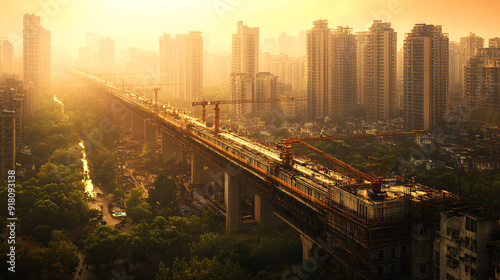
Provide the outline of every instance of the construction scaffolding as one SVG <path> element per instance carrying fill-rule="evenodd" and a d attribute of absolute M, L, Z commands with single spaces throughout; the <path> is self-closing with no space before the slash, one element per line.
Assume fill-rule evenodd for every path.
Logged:
<path fill-rule="evenodd" d="M 158 113 L 128 97 L 123 97 L 122 102 L 125 107 L 135 111 L 141 117 L 158 123 L 158 128 L 178 142 L 179 146 L 183 149 L 197 154 L 238 181 L 241 185 L 249 187 L 272 204 L 276 213 L 328 252 L 330 256 L 326 261 L 342 279 L 406 279 L 418 262 L 425 263 L 432 259 L 432 255 L 425 255 L 410 259 L 412 249 L 431 240 L 431 234 L 421 234 L 427 232 L 432 232 L 435 226 L 437 215 L 444 206 L 455 198 L 448 192 L 430 189 L 417 183 L 402 179 L 385 180 L 382 173 L 377 177 L 365 174 L 304 142 L 306 141 L 343 139 L 417 134 L 421 131 L 395 132 L 348 136 L 316 137 L 289 139 L 282 142 L 280 155 L 265 147 L 257 147 L 251 140 L 240 138 L 236 141 L 232 135 L 223 132 L 214 136 L 211 130 L 204 124 L 171 108 Z M 331 165 L 330 170 L 319 172 L 313 168 L 303 168 L 304 160 L 293 157 L 292 143 L 301 144 L 328 159 Z M 415 237 L 417 229 L 421 236 Z M 234 166 L 239 167 L 235 173 Z M 112 92 L 119 90 L 113 87 Z M 218 124 L 214 130 L 218 132 Z"/>

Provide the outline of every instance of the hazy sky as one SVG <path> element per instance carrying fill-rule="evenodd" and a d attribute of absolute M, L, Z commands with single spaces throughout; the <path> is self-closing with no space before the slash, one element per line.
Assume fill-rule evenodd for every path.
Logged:
<path fill-rule="evenodd" d="M 19 54 L 22 47 L 20 41 L 22 34 L 22 14 L 27 13 L 34 13 L 42 16 L 45 27 L 52 31 L 52 46 L 62 46 L 75 52 L 77 48 L 84 45 L 85 33 L 90 32 L 110 36 L 115 39 L 116 55 L 122 48 L 135 47 L 157 50 L 159 37 L 164 33 L 186 33 L 190 30 L 197 30 L 210 34 L 210 41 L 212 45 L 220 44 L 229 47 L 231 43 L 231 34 L 236 31 L 236 22 L 240 20 L 252 27 L 260 27 L 261 40 L 268 37 L 277 39 L 282 30 L 293 36 L 301 30 L 311 29 L 313 20 L 322 19 L 329 19 L 329 26 L 348 25 L 356 31 L 366 30 L 374 19 L 392 22 L 393 28 L 398 32 L 399 44 L 401 47 L 404 34 L 409 32 L 415 23 L 443 24 L 443 31 L 449 33 L 451 40 L 457 40 L 472 31 L 485 38 L 500 37 L 500 0 L 471 1 L 459 0 L 314 0 L 304 1 L 282 0 L 90 0 L 24 0 L 20 1 L 0 0 L 0 37 L 7 37 L 13 40 Z"/>

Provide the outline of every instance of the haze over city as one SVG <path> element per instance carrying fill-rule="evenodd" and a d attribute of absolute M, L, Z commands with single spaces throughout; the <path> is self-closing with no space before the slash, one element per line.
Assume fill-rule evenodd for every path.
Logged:
<path fill-rule="evenodd" d="M 500 1 L 360 0 L 263 1 L 259 0 L 144 0 L 30 0 L 1 2 L 0 17 L 0 279 L 67 280 L 125 279 L 170 280 L 432 280 L 500 280 L 500 16 Z"/>
<path fill-rule="evenodd" d="M 443 31 L 450 34 L 450 39 L 455 41 L 471 32 L 475 32 L 486 38 L 495 37 L 500 20 L 495 14 L 500 8 L 500 3 L 494 0 L 482 1 L 480 6 L 473 1 L 463 0 L 454 1 L 408 0 L 382 0 L 370 1 L 360 0 L 324 1 L 320 0 L 308 1 L 285 1 L 203 0 L 172 1 L 154 0 L 139 1 L 127 0 L 112 0 L 108 1 L 90 0 L 86 1 L 80 0 L 29 0 L 25 1 L 4 1 L 0 14 L 0 35 L 16 37 L 22 36 L 22 15 L 26 13 L 36 13 L 42 17 L 43 25 L 54 32 L 52 44 L 76 55 L 76 49 L 85 43 L 85 33 L 94 33 L 114 37 L 117 50 L 134 47 L 157 50 L 157 37 L 164 33 L 181 34 L 191 30 L 199 31 L 210 34 L 210 45 L 221 47 L 225 52 L 230 49 L 231 39 L 230 35 L 234 30 L 234 22 L 241 20 L 250 25 L 260 27 L 261 39 L 278 37 L 283 30 L 289 35 L 296 35 L 299 31 L 308 29 L 313 21 L 320 18 L 329 20 L 330 26 L 347 25 L 353 28 L 354 32 L 367 30 L 373 20 L 378 19 L 391 22 L 398 35 L 398 47 L 402 47 L 403 35 L 409 31 L 415 23 L 423 23 L 443 25 Z M 18 44 L 15 49 L 18 55 L 22 49 Z"/>

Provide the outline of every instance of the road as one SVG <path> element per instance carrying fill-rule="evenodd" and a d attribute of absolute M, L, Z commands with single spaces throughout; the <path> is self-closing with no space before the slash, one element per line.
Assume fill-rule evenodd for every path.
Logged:
<path fill-rule="evenodd" d="M 87 262 L 85 262 L 85 256 L 82 252 L 78 251 L 78 256 L 79 262 L 73 279 L 78 280 L 95 280 L 96 278 L 94 272 L 94 268 L 93 266 L 89 266 Z"/>
<path fill-rule="evenodd" d="M 108 205 L 112 196 L 111 194 L 107 194 L 102 192 L 98 187 L 94 186 L 94 190 L 96 193 L 100 193 L 103 195 L 97 195 L 94 199 L 93 201 L 88 201 L 89 208 L 91 209 L 95 209 L 102 210 L 103 215 L 103 219 L 106 223 L 107 226 L 113 227 L 120 222 L 120 220 L 116 218 L 113 217 L 108 209 Z"/>

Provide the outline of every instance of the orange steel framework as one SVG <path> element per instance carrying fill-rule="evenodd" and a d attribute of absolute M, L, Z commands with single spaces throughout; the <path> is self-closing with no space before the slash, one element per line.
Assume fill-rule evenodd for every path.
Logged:
<path fill-rule="evenodd" d="M 372 192 L 380 192 L 381 183 L 384 179 L 380 176 L 376 177 L 368 175 L 341 161 L 326 153 L 304 142 L 306 141 L 325 140 L 336 140 L 360 138 L 391 136 L 405 135 L 420 134 L 425 132 L 422 130 L 413 130 L 406 132 L 393 132 L 370 134 L 365 134 L 345 136 L 330 136 L 322 137 L 324 136 L 284 139 L 278 146 L 281 150 L 280 158 L 282 159 L 282 165 L 285 167 L 291 167 L 293 164 L 293 159 L 292 144 L 297 143 L 313 151 L 326 158 L 347 171 L 361 183 L 366 180 L 372 183 Z M 368 158 L 375 160 L 382 160 L 374 158 Z"/>
<path fill-rule="evenodd" d="M 377 176 L 373 176 L 372 182 L 372 186 L 373 184 L 375 190 L 380 191 L 382 183 L 385 178 L 386 160 L 381 159 L 369 156 L 368 155 L 367 159 L 373 160 L 381 162 L 381 171 L 379 175 Z M 373 188 L 372 191 L 374 191 Z"/>
<path fill-rule="evenodd" d="M 289 98 L 277 98 L 267 99 L 245 100 L 232 100 L 210 101 L 205 101 L 192 102 L 192 106 L 198 105 L 202 105 L 202 121 L 205 122 L 206 120 L 206 105 L 214 105 L 214 129 L 216 136 L 219 132 L 219 114 L 220 108 L 219 110 L 219 105 L 228 104 L 234 104 L 257 103 L 264 103 L 277 102 L 300 101 L 305 101 L 305 98 L 298 98 L 293 97 Z"/>
<path fill-rule="evenodd" d="M 394 244 L 404 244 L 409 246 L 410 232 L 410 217 L 432 221 L 432 211 L 421 212 L 413 210 L 409 217 L 393 220 L 376 220 L 364 218 L 332 200 L 331 188 L 328 188 L 328 194 L 325 200 L 318 201 L 313 197 L 297 189 L 275 176 L 253 165 L 249 162 L 201 137 L 203 143 L 213 149 L 199 149 L 188 144 L 189 136 L 200 137 L 193 132 L 174 122 L 168 122 L 175 127 L 174 131 L 164 130 L 170 135 L 176 138 L 190 150 L 200 152 L 207 160 L 223 169 L 226 165 L 226 160 L 221 158 L 215 151 L 227 154 L 262 174 L 266 174 L 269 179 L 264 182 L 253 183 L 253 176 L 244 170 L 234 176 L 244 184 L 250 184 L 262 193 L 267 195 L 268 199 L 285 210 L 291 212 L 290 217 L 294 218 L 313 234 L 312 237 L 319 236 L 331 241 L 332 245 L 328 251 L 331 257 L 326 260 L 332 267 L 341 266 L 343 271 L 350 277 L 342 278 L 370 279 L 398 279 L 374 275 L 373 269 L 381 262 L 389 262 L 385 260 L 376 259 L 377 250 L 382 247 Z M 303 142 L 315 140 L 332 140 L 399 135 L 405 135 L 422 133 L 422 131 L 413 131 L 409 132 L 402 132 L 330 137 L 312 137 L 283 140 L 282 158 L 286 155 L 289 165 L 293 165 L 291 146 L 294 143 L 312 147 L 314 151 L 325 155 L 327 154 Z M 313 216 L 306 206 L 293 200 L 285 200 L 286 196 L 278 196 L 281 192 L 275 192 L 272 182 L 276 182 L 313 203 L 319 210 L 318 216 Z M 409 265 L 409 256 L 388 261 L 395 264 L 402 263 Z M 371 181 L 372 177 L 359 171 L 358 178 Z M 337 164 L 352 171 L 352 167 L 330 156 L 334 160 L 343 164 Z M 349 186 L 350 182 L 336 182 L 336 187 Z M 420 204 L 420 209 L 426 210 L 430 208 Z M 433 204 L 440 205 L 431 199 L 427 204 Z M 410 211 L 409 209 L 401 207 L 398 211 Z M 418 209 L 414 205 L 411 209 Z M 374 160 L 378 159 L 368 158 Z"/>

